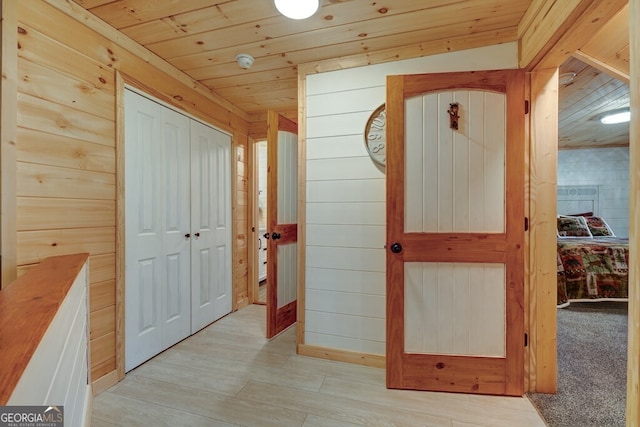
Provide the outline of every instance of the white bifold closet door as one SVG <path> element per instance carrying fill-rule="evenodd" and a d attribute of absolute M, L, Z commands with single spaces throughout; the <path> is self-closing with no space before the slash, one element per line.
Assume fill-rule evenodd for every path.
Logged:
<path fill-rule="evenodd" d="M 125 367 L 128 371 L 231 311 L 230 137 L 132 91 L 125 90 Z"/>
<path fill-rule="evenodd" d="M 194 333 L 230 312 L 232 308 L 231 265 L 231 204 L 230 141 L 229 136 L 196 121 L 191 121 L 191 182 L 192 188 L 191 211 L 191 222 L 194 233 L 191 244 L 192 265 L 191 296 L 192 322 L 190 332 Z"/>

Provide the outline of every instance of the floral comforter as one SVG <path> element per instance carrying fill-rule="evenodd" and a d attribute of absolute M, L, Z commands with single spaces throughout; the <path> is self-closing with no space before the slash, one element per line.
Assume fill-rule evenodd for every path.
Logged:
<path fill-rule="evenodd" d="M 628 239 L 608 237 L 604 238 L 586 238 L 558 239 L 557 248 L 557 302 L 558 306 L 564 306 L 573 300 L 581 300 L 626 299 L 628 295 Z"/>

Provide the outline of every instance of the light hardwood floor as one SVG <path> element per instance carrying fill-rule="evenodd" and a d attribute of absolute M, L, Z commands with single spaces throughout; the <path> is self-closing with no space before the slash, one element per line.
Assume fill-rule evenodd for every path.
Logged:
<path fill-rule="evenodd" d="M 270 341 L 265 339 L 265 306 L 252 305 L 222 319 L 128 373 L 125 379 L 93 400 L 92 426 L 284 426 L 447 426 L 451 427 L 494 426 L 524 427 L 545 425 L 528 399 L 442 393 L 389 390 L 385 389 L 385 371 L 380 369 L 295 355 L 295 326 Z"/>

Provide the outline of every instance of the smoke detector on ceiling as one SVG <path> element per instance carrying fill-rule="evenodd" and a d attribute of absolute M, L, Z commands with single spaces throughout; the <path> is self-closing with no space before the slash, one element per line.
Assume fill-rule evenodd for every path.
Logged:
<path fill-rule="evenodd" d="M 236 60 L 240 67 L 244 69 L 249 69 L 252 65 L 254 63 L 254 59 L 251 55 L 243 53 L 239 53 L 241 54 L 236 55 Z"/>

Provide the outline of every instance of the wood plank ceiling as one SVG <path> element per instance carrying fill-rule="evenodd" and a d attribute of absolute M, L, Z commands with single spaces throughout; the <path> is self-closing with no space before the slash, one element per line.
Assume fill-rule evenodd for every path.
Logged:
<path fill-rule="evenodd" d="M 270 0 L 75 0 L 83 7 L 248 114 L 253 122 L 263 122 L 268 109 L 274 109 L 294 119 L 297 113 L 297 69 L 299 64 L 332 61 L 335 68 L 387 61 L 517 40 L 519 24 L 533 0 L 395 0 L 386 2 L 375 0 L 322 0 L 320 10 L 312 17 L 299 22 L 281 16 Z M 589 90 L 587 80 L 597 85 L 593 96 L 601 97 L 607 82 L 586 69 L 573 70 L 576 63 L 572 62 L 565 67 L 579 73 L 574 83 L 560 90 L 571 90 L 573 95 L 564 99 L 564 107 L 571 112 L 560 119 L 562 123 L 578 117 L 595 126 L 591 118 L 600 112 L 588 112 L 586 106 L 592 105 L 583 94 Z M 570 147 L 606 143 L 612 132 L 600 133 L 572 122 L 566 131 L 560 130 L 561 144 Z M 240 53 L 248 53 L 256 59 L 251 69 L 241 69 L 234 58 Z M 613 145 L 620 145 L 624 137 L 613 131 L 615 138 Z"/>

